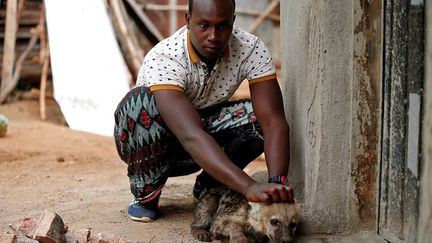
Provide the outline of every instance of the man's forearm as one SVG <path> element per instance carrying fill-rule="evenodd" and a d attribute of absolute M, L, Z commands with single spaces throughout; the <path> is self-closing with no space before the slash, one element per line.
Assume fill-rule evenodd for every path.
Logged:
<path fill-rule="evenodd" d="M 264 145 L 264 149 L 268 171 L 269 176 L 282 175 L 286 176 L 288 172 L 290 160 L 290 151 L 289 128 L 285 121 L 278 121 L 277 124 L 272 124 L 272 126 L 268 128 L 264 128 L 264 139 L 265 137 Z"/>
<path fill-rule="evenodd" d="M 180 140 L 185 149 L 202 168 L 213 177 L 230 188 L 244 194 L 247 187 L 254 182 L 247 174 L 233 163 L 223 151 L 212 137 L 203 131 L 194 133 L 197 134 L 184 140 L 180 138 Z"/>

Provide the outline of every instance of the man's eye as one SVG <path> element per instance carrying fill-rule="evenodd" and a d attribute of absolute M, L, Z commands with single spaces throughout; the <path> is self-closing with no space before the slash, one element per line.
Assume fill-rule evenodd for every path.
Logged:
<path fill-rule="evenodd" d="M 203 29 L 207 29 L 208 28 L 208 24 L 200 24 L 200 28 Z"/>
<path fill-rule="evenodd" d="M 227 24 L 222 24 L 217 27 L 221 30 L 228 30 L 233 26 L 231 24 L 225 23 Z"/>

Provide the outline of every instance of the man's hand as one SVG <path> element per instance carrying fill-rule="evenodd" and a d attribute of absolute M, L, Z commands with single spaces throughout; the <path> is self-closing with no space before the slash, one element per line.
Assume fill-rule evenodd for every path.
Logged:
<path fill-rule="evenodd" d="M 292 202 L 294 199 L 294 193 L 291 187 L 287 185 L 284 185 L 272 183 L 254 183 L 248 187 L 245 194 L 246 199 L 251 202 L 262 202 L 266 204 L 269 204 L 281 202 Z"/>

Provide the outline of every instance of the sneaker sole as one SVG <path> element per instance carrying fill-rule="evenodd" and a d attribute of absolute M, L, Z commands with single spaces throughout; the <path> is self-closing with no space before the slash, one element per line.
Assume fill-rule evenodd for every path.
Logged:
<path fill-rule="evenodd" d="M 149 217 L 144 217 L 140 218 L 129 215 L 128 215 L 130 219 L 135 221 L 142 222 L 152 222 L 156 220 L 157 219 L 153 219 Z"/>

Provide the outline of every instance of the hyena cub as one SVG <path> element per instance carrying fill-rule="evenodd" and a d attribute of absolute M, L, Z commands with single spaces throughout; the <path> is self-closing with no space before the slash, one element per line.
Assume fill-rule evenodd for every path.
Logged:
<path fill-rule="evenodd" d="M 300 220 L 300 210 L 298 204 L 294 203 L 274 203 L 270 205 L 265 205 L 261 203 L 254 203 L 248 202 L 244 196 L 236 192 L 225 187 L 221 187 L 211 189 L 205 194 L 197 205 L 194 214 L 193 222 L 191 225 L 191 233 L 197 240 L 209 242 L 213 240 L 218 240 L 241 243 L 245 242 L 270 242 L 285 243 L 293 241 L 296 228 Z"/>

